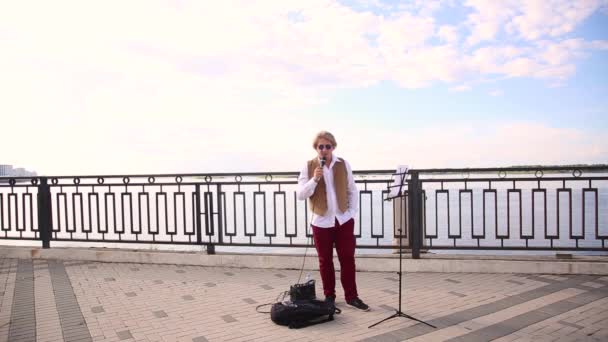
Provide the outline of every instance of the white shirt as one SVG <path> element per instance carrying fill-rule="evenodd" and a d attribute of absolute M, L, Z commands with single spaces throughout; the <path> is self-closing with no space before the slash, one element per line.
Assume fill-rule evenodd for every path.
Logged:
<path fill-rule="evenodd" d="M 324 216 L 320 216 L 313 213 L 312 225 L 321 228 L 331 228 L 335 226 L 335 218 L 342 225 L 355 216 L 358 210 L 358 192 L 349 163 L 344 160 L 340 160 L 332 153 L 332 160 L 329 166 L 323 167 L 323 177 L 326 186 L 327 204 L 327 210 Z M 334 182 L 333 173 L 333 168 L 336 162 L 344 162 L 347 170 L 347 198 L 348 200 L 347 209 L 344 213 L 339 209 Z M 298 183 L 297 196 L 299 200 L 305 200 L 311 196 L 314 192 L 318 183 L 314 179 L 314 177 L 309 179 L 308 174 L 308 162 L 302 170 L 298 179 Z"/>

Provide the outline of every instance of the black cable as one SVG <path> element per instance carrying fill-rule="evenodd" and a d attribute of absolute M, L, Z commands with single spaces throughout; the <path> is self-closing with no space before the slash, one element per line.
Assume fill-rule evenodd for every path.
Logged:
<path fill-rule="evenodd" d="M 307 242 L 304 255 L 302 264 L 299 276 L 297 281 L 296 284 L 299 284 L 303 271 L 307 254 L 307 251 L 309 247 L 309 243 L 310 237 L 309 235 L 306 242 Z M 278 302 L 282 302 L 287 294 L 289 294 L 289 291 L 284 291 L 278 295 L 274 303 Z M 259 311 L 260 308 L 266 306 L 275 304 L 273 303 L 264 303 L 266 304 L 261 304 L 257 306 L 256 307 L 256 312 L 261 313 L 268 314 L 266 313 L 271 313 L 271 311 Z M 312 226 L 312 221 L 314 213 L 314 203 L 313 201 L 310 216 L 310 221 Z M 284 296 L 279 300 L 278 300 L 281 295 Z"/>
<path fill-rule="evenodd" d="M 271 311 L 265 312 L 267 311 L 259 311 L 259 308 L 270 305 L 273 305 L 274 303 L 278 302 L 282 302 L 287 294 L 289 293 L 289 291 L 285 291 L 281 293 L 280 293 L 275 300 L 275 302 L 273 303 L 272 302 L 270 303 L 261 304 L 257 306 L 256 307 L 256 312 L 265 314 L 267 313 L 271 313 Z M 282 296 L 281 300 L 279 300 L 279 296 L 280 297 Z"/>
<path fill-rule="evenodd" d="M 300 282 L 303 271 L 305 264 L 305 260 L 307 255 L 307 251 L 309 246 L 310 235 L 308 238 L 307 236 L 307 242 L 304 255 L 300 273 L 297 281 L 296 284 L 299 284 Z M 310 222 L 312 228 L 312 222 L 314 215 L 314 201 L 310 202 L 312 203 L 310 217 Z M 324 162 L 324 157 L 323 160 Z"/>
<path fill-rule="evenodd" d="M 309 247 L 309 243 L 310 237 L 307 237 L 306 243 L 305 254 L 304 252 L 303 260 L 300 273 L 297 281 L 296 284 L 299 284 L 303 271 L 305 264 L 305 260 L 307 255 L 307 251 Z M 312 208 L 310 216 L 311 218 L 310 217 L 311 227 L 312 225 L 312 221 L 314 213 L 314 201 L 312 204 Z"/>

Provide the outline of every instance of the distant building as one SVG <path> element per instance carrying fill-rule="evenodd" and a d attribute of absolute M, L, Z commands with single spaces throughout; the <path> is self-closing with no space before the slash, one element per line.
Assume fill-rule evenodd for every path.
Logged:
<path fill-rule="evenodd" d="M 24 168 L 18 167 L 20 168 L 14 168 L 13 165 L 7 164 L 0 164 L 0 177 L 34 177 L 38 174 L 34 171 L 29 171 Z"/>
<path fill-rule="evenodd" d="M 0 177 L 3 176 L 8 176 L 12 175 L 13 167 L 12 165 L 4 164 L 0 164 Z"/>

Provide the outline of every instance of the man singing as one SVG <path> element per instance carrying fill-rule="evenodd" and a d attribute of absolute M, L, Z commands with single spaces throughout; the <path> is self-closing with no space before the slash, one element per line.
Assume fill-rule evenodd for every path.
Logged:
<path fill-rule="evenodd" d="M 318 255 L 320 272 L 322 280 L 325 300 L 335 303 L 335 271 L 333 261 L 333 249 L 334 243 L 337 252 L 341 268 L 341 281 L 347 304 L 364 311 L 368 311 L 369 307 L 358 296 L 356 284 L 355 257 L 354 217 L 358 210 L 358 191 L 355 184 L 351 167 L 347 161 L 337 157 L 333 152 L 337 146 L 337 142 L 332 134 L 326 131 L 320 131 L 313 140 L 313 148 L 317 151 L 317 156 L 306 164 L 299 175 L 297 195 L 300 200 L 309 199 L 309 205 L 313 213 L 312 226 L 314 242 Z"/>

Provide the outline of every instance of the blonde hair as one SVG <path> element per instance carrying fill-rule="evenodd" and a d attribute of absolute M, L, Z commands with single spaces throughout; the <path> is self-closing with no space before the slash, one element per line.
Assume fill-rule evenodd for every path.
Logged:
<path fill-rule="evenodd" d="M 331 133 L 327 131 L 319 131 L 321 132 L 317 133 L 313 141 L 312 145 L 315 150 L 317 149 L 318 141 L 321 139 L 325 139 L 329 141 L 332 145 L 334 149 L 337 147 L 337 143 L 335 138 L 332 133 Z"/>

